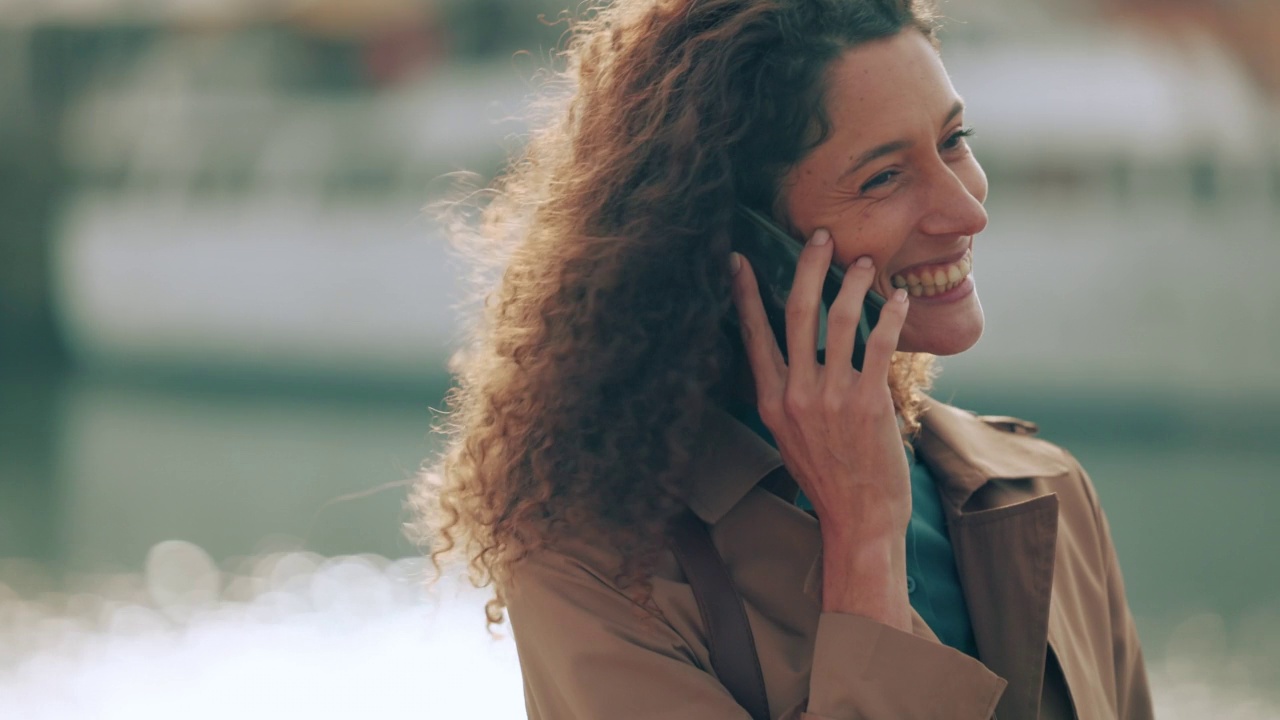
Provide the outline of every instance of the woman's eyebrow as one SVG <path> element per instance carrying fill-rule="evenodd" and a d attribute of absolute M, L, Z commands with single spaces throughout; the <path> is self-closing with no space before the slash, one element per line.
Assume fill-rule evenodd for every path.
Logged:
<path fill-rule="evenodd" d="M 839 182 L 857 172 L 867 164 L 883 156 L 911 147 L 914 142 L 907 140 L 895 140 L 875 147 L 862 154 L 840 177 Z M 957 100 L 952 106 L 941 124 L 945 126 L 949 123 L 964 110 L 964 104 L 962 100 Z"/>

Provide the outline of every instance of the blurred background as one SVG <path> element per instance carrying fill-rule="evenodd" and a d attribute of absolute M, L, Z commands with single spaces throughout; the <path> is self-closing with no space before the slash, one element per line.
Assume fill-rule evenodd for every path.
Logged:
<path fill-rule="evenodd" d="M 521 138 L 521 107 L 564 28 L 547 23 L 568 5 L 552 0 L 0 0 L 0 718 L 521 716 L 523 704 L 511 640 L 484 634 L 479 594 L 451 580 L 423 589 L 424 565 L 402 534 L 404 481 L 437 446 L 428 428 L 449 381 L 443 363 L 455 339 L 456 266 L 423 207 L 450 188 L 443 175 L 463 168 L 491 178 Z M 943 54 L 978 133 L 973 144 L 991 179 L 990 228 L 979 239 L 975 267 L 989 327 L 976 349 L 946 361 L 936 396 L 975 410 L 1030 418 L 1089 469 L 1109 515 L 1162 718 L 1280 718 L 1280 443 L 1280 283 L 1280 58 L 1280 3 L 1265 0 L 951 0 Z"/>

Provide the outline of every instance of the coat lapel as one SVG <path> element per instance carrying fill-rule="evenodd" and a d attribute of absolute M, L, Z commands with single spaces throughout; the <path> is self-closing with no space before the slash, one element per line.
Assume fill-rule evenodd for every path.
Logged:
<path fill-rule="evenodd" d="M 1046 656 L 1049 611 L 1053 584 L 1058 515 L 1058 495 L 1036 491 L 1029 479 L 1057 477 L 1070 471 L 1061 449 L 1021 432 L 1003 432 L 972 414 L 928 400 L 916 448 L 939 482 L 955 557 L 982 663 L 1009 682 L 997 706 L 998 718 L 1038 717 Z"/>
<path fill-rule="evenodd" d="M 1058 498 L 1052 494 L 1008 506 L 951 517 L 951 539 L 981 659 L 987 667 L 1010 683 L 996 708 L 998 717 L 1038 718 L 1047 647 L 1047 629 L 1054 569 Z"/>

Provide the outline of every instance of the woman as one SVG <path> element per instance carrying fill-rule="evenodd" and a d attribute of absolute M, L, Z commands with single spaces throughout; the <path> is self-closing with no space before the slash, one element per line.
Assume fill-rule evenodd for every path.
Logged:
<path fill-rule="evenodd" d="M 964 109 L 936 53 L 932 14 L 922 0 L 619 0 L 573 29 L 560 102 L 494 191 L 479 232 L 462 238 L 505 269 L 456 360 L 447 448 L 438 473 L 417 494 L 438 557 L 454 550 L 466 555 L 477 581 L 497 584 L 490 621 L 510 612 L 531 718 L 1067 718 L 1143 718 L 1152 715 L 1142 657 L 1103 514 L 1087 476 L 1067 453 L 1032 436 L 1034 425 L 1010 418 L 980 418 L 926 398 L 933 356 L 959 353 L 977 342 L 984 320 L 971 276 L 975 237 L 985 226 L 986 178 L 965 142 Z M 708 628 L 724 618 L 698 604 L 689 563 L 675 559 L 672 526 L 691 511 L 711 535 L 747 618 L 731 642 L 749 638 L 763 705 L 750 714 L 722 669 L 742 657 L 712 658 Z M 742 207 L 762 213 L 806 242 L 794 268 L 730 252 L 759 229 Z M 887 298 L 864 349 L 855 338 L 870 293 Z M 821 329 L 822 284 L 831 265 L 847 270 Z"/>

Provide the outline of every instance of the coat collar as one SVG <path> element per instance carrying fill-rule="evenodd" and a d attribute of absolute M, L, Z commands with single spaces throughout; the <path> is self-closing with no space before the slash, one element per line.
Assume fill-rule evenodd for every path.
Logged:
<path fill-rule="evenodd" d="M 689 469 L 691 488 L 688 504 L 691 510 L 706 523 L 715 524 L 768 474 L 783 465 L 780 454 L 766 441 L 724 409 L 712 403 L 705 420 L 696 446 L 702 450 L 696 454 Z"/>
<path fill-rule="evenodd" d="M 1062 449 L 1024 433 L 999 430 L 993 423 L 1034 430 L 1034 425 L 1009 418 L 987 419 L 926 397 L 921 419 L 922 428 L 915 445 L 919 453 L 928 460 L 949 502 L 957 509 L 962 508 L 971 496 L 990 480 L 1058 476 L 1070 470 Z M 697 445 L 701 450 L 690 465 L 691 489 L 687 505 L 706 523 L 715 524 L 766 476 L 783 465 L 780 455 L 772 446 L 722 408 L 712 405 L 704 422 Z"/>
<path fill-rule="evenodd" d="M 983 417 L 926 397 L 921 418 L 921 431 L 915 442 L 916 449 L 930 465 L 947 500 L 957 509 L 963 508 L 971 497 L 989 481 L 1041 477 L 1056 477 L 1069 472 L 1070 466 L 1063 450 L 1050 443 L 1031 436 L 1037 430 L 1034 424 L 1012 418 Z"/>

